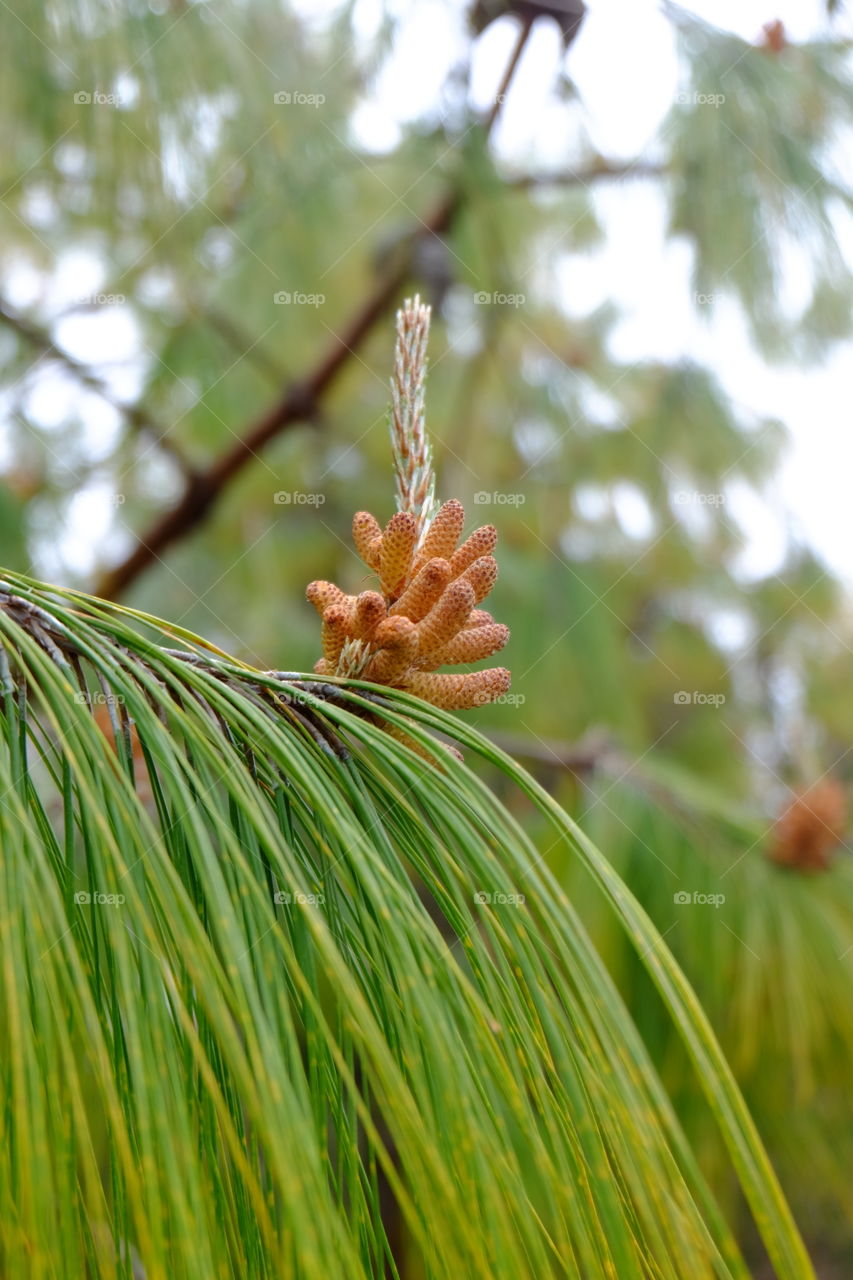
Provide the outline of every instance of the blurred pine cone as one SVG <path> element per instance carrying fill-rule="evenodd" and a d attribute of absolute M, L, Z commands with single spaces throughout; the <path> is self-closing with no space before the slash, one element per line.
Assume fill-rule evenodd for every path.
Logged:
<path fill-rule="evenodd" d="M 777 864 L 802 871 L 824 871 L 830 865 L 832 854 L 843 838 L 846 819 L 846 800 L 843 786 L 835 779 L 826 777 L 797 795 L 775 824 L 772 843 L 767 855 Z"/>

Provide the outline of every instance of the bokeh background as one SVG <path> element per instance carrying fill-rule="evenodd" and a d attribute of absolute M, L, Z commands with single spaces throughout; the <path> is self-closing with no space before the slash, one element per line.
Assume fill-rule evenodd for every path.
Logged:
<path fill-rule="evenodd" d="M 5 566 L 154 611 L 262 667 L 309 671 L 318 655 L 318 620 L 302 594 L 310 579 L 364 582 L 348 536 L 353 510 L 366 507 L 384 521 L 394 508 L 386 416 L 395 305 L 416 290 L 434 306 L 427 408 L 442 496 L 462 499 L 470 526 L 493 521 L 501 531 L 494 615 L 511 625 L 512 694 L 470 716 L 544 779 L 613 860 L 684 965 L 728 1052 L 824 1277 L 853 1271 L 853 1101 L 853 883 L 844 796 L 853 775 L 851 404 L 851 18 L 838 3 L 543 3 L 315 3 L 47 2 L 4 17 L 0 269 L 0 536 Z M 542 855 L 567 883 L 642 1029 L 710 1177 L 725 1167 L 684 1059 L 640 967 L 563 850 L 543 844 Z"/>

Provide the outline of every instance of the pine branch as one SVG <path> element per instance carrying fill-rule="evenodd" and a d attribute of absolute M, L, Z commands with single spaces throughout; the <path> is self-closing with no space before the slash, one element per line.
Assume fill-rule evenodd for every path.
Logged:
<path fill-rule="evenodd" d="M 205 521 L 231 481 L 276 437 L 316 414 L 321 399 L 401 291 L 410 275 L 410 262 L 405 260 L 381 277 L 373 291 L 322 356 L 307 377 L 286 387 L 278 402 L 245 429 L 238 440 L 207 467 L 188 477 L 185 489 L 177 504 L 160 516 L 139 538 L 136 546 L 124 560 L 103 575 L 95 586 L 95 593 L 105 598 L 116 598 L 171 547 Z M 430 214 L 422 220 L 412 237 L 412 243 L 446 233 L 461 210 L 463 190 L 453 189 L 440 199 Z M 496 98 L 485 124 L 487 136 L 496 124 L 513 76 L 530 33 L 530 23 L 523 23 Z"/>

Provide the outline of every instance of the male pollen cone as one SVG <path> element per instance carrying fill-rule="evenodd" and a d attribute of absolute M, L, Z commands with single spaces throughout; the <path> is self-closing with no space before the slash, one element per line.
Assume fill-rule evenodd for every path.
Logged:
<path fill-rule="evenodd" d="M 460 543 L 464 522 L 464 507 L 453 498 L 439 508 L 419 542 L 419 522 L 409 512 L 397 512 L 382 529 L 372 513 L 358 511 L 353 520 L 353 540 L 360 558 L 379 575 L 379 589 L 349 596 L 331 582 L 311 582 L 305 593 L 322 618 L 322 657 L 314 669 L 326 675 L 357 676 L 406 691 L 444 709 L 473 708 L 494 700 L 509 689 L 511 676 L 506 667 L 444 675 L 437 667 L 473 663 L 497 653 L 509 641 L 510 630 L 479 605 L 491 591 L 499 570 L 494 555 L 498 533 L 493 525 L 481 526 Z"/>

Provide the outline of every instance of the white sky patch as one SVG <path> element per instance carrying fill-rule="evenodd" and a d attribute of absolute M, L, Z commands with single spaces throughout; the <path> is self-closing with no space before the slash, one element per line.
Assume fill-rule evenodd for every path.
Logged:
<path fill-rule="evenodd" d="M 732 653 L 742 652 L 753 639 L 755 629 L 753 621 L 746 612 L 730 608 L 722 608 L 714 606 L 704 613 L 705 628 L 712 642 L 719 648 Z"/>
<path fill-rule="evenodd" d="M 356 107 L 349 121 L 349 131 L 354 145 L 374 154 L 381 155 L 391 153 L 399 144 L 402 137 L 402 129 L 383 107 L 373 101 L 364 101 Z"/>
<path fill-rule="evenodd" d="M 740 481 L 733 481 L 728 488 L 726 508 L 729 516 L 741 527 L 747 538 L 746 546 L 734 557 L 732 568 L 737 576 L 746 581 L 755 581 L 778 572 L 782 568 L 788 546 L 788 541 L 783 524 L 757 493 L 748 485 Z"/>
<path fill-rule="evenodd" d="M 54 366 L 42 372 L 38 378 L 33 380 L 24 398 L 27 415 L 33 418 L 45 432 L 56 431 L 63 426 L 70 415 L 75 409 L 81 397 L 78 383 L 69 374 Z"/>
<path fill-rule="evenodd" d="M 581 372 L 578 376 L 580 384 L 580 394 L 587 422 L 595 424 L 596 428 L 608 430 L 619 430 L 623 428 L 619 404 L 615 397 L 606 390 L 601 388 L 588 377 Z"/>
<path fill-rule="evenodd" d="M 601 486 L 589 484 L 582 484 L 577 487 L 574 494 L 574 506 L 579 515 L 584 519 L 591 522 L 596 522 L 606 517 L 611 510 L 611 500 L 607 489 Z"/>
<path fill-rule="evenodd" d="M 679 487 L 674 485 L 671 494 L 671 506 L 672 518 L 677 521 L 696 542 L 708 541 L 714 534 L 714 513 L 716 509 L 707 504 L 691 499 L 692 492 L 688 484 Z"/>
<path fill-rule="evenodd" d="M 419 0 L 418 5 L 410 4 L 404 11 L 407 15 L 394 46 L 393 57 L 385 63 L 371 86 L 370 97 L 378 111 L 389 119 L 405 123 L 435 116 L 439 113 L 445 80 L 452 60 L 452 51 L 461 49 L 460 32 L 460 14 L 438 0 Z"/>
<path fill-rule="evenodd" d="M 706 321 L 695 309 L 703 304 L 690 288 L 692 251 L 686 240 L 670 238 L 667 233 L 668 210 L 666 199 L 654 180 L 626 178 L 595 190 L 596 209 L 606 231 L 603 241 L 589 251 L 572 252 L 570 236 L 555 264 L 565 308 L 571 316 L 579 317 L 610 301 L 617 303 L 619 317 L 611 335 L 611 348 L 616 359 L 630 363 L 649 359 L 676 360 L 687 352 Z"/>
<path fill-rule="evenodd" d="M 677 87 L 679 70 L 673 29 L 654 0 L 593 0 L 569 56 L 569 72 L 577 85 L 585 108 L 586 122 L 593 145 L 609 156 L 628 159 L 640 153 L 653 139 L 663 117 L 672 106 Z"/>
<path fill-rule="evenodd" d="M 634 540 L 646 541 L 654 534 L 656 525 L 653 513 L 643 491 L 630 481 L 620 481 L 610 486 L 583 484 L 577 488 L 574 495 L 574 507 L 580 517 L 593 524 L 614 520 L 622 533 Z"/>
<path fill-rule="evenodd" d="M 112 303 L 95 302 L 91 309 L 71 314 L 59 320 L 55 327 L 56 338 L 59 346 L 71 356 L 95 369 L 114 395 L 126 400 L 140 393 L 143 359 L 141 351 L 139 327 L 129 304 L 123 301 Z M 103 295 L 108 298 L 116 295 Z"/>
<path fill-rule="evenodd" d="M 12 306 L 25 310 L 35 307 L 39 304 L 45 291 L 46 281 L 44 273 L 36 269 L 31 263 L 22 260 L 15 264 L 14 269 L 6 272 L 3 279 L 3 293 Z"/>
<path fill-rule="evenodd" d="M 75 248 L 60 254 L 51 281 L 49 293 L 51 310 L 57 312 L 73 307 L 91 305 L 105 285 L 106 268 L 104 262 L 94 251 L 81 248 Z"/>
<path fill-rule="evenodd" d="M 612 487 L 612 500 L 618 522 L 625 534 L 636 540 L 647 540 L 655 533 L 656 524 L 652 510 L 642 490 L 636 485 L 627 481 L 620 481 Z"/>
<path fill-rule="evenodd" d="M 125 72 L 115 78 L 112 89 L 118 100 L 118 109 L 123 110 L 132 110 L 138 103 L 140 90 L 138 78 Z"/>
<path fill-rule="evenodd" d="M 42 186 L 36 181 L 31 184 L 21 203 L 21 215 L 25 222 L 34 229 L 45 230 L 55 221 L 57 207 L 47 186 Z"/>
<path fill-rule="evenodd" d="M 359 37 L 364 43 L 368 43 L 376 39 L 380 30 L 384 14 L 384 0 L 355 0 L 352 16 L 353 26 Z M 313 4 L 315 0 L 307 0 L 308 4 Z M 298 2 L 294 7 L 302 8 Z M 335 8 L 340 7 L 336 2 Z"/>
<path fill-rule="evenodd" d="M 129 536 L 116 531 L 114 525 L 116 506 L 121 497 L 108 482 L 99 482 L 88 486 L 73 496 L 68 508 L 63 534 L 63 558 L 79 574 L 91 574 L 98 565 L 100 549 L 109 538 L 111 546 L 131 543 Z"/>

